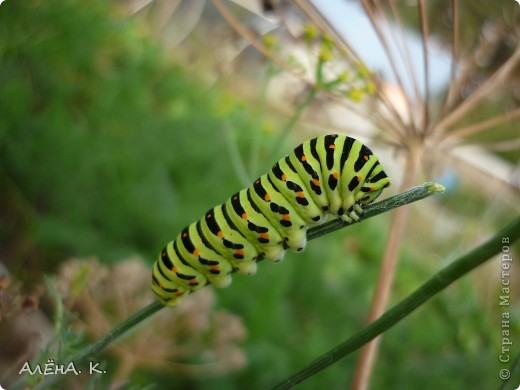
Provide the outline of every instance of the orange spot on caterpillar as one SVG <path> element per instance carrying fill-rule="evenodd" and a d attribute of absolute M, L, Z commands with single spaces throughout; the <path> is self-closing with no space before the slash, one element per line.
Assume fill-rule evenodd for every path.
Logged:
<path fill-rule="evenodd" d="M 304 155 L 301 157 L 301 161 L 303 162 L 307 161 L 307 159 L 306 155 Z"/>
<path fill-rule="evenodd" d="M 259 184 L 260 182 L 260 181 L 258 178 L 255 182 L 255 184 Z"/>
<path fill-rule="evenodd" d="M 184 238 L 188 237 L 187 236 L 187 233 L 183 233 L 182 236 Z"/>
<path fill-rule="evenodd" d="M 195 248 L 192 253 L 194 256 L 199 256 L 200 252 L 197 248 Z"/>
<path fill-rule="evenodd" d="M 242 219 L 248 219 L 248 217 L 246 213 L 244 213 L 241 215 Z"/>
<path fill-rule="evenodd" d="M 171 272 L 172 271 L 175 273 L 177 273 L 178 270 L 176 266 L 174 266 L 171 268 Z"/>
<path fill-rule="evenodd" d="M 222 231 L 221 230 L 217 232 L 217 236 L 220 238 L 222 238 L 224 235 Z"/>
<path fill-rule="evenodd" d="M 244 255 L 244 250 L 242 249 L 236 249 L 235 252 L 235 254 L 240 255 Z"/>
<path fill-rule="evenodd" d="M 283 214 L 282 217 L 283 220 L 289 221 L 291 219 L 290 214 Z"/>
<path fill-rule="evenodd" d="M 287 179 L 287 178 L 286 174 L 282 174 L 282 178 L 281 176 L 282 181 L 284 181 L 284 183 Z"/>
<path fill-rule="evenodd" d="M 270 195 L 268 194 L 267 193 L 264 197 L 265 202 L 266 201 L 270 201 L 271 199 Z"/>
<path fill-rule="evenodd" d="M 363 156 L 363 158 L 366 162 L 367 161 L 369 160 L 369 156 Z"/>
<path fill-rule="evenodd" d="M 332 175 L 334 178 L 335 179 L 337 180 L 339 178 L 339 174 L 336 172 L 335 171 Z"/>
<path fill-rule="evenodd" d="M 208 219 L 210 219 L 214 216 L 210 213 L 208 213 L 207 216 Z"/>
<path fill-rule="evenodd" d="M 363 180 L 362 176 L 357 176 L 358 181 L 360 184 Z"/>
<path fill-rule="evenodd" d="M 235 201 L 238 199 L 238 196 L 235 195 L 235 197 L 234 195 L 232 199 Z"/>
<path fill-rule="evenodd" d="M 376 191 L 376 188 L 372 186 L 370 188 L 370 192 L 372 192 Z"/>
<path fill-rule="evenodd" d="M 214 265 L 210 266 L 210 269 L 215 271 L 219 271 L 219 265 Z"/>
<path fill-rule="evenodd" d="M 297 192 L 296 194 L 299 198 L 303 198 L 305 197 L 303 192 L 299 191 L 301 192 Z"/>
<path fill-rule="evenodd" d="M 259 237 L 265 239 L 269 239 L 269 233 L 261 233 L 260 232 Z"/>
<path fill-rule="evenodd" d="M 178 291 L 175 292 L 176 296 L 180 296 L 184 294 L 184 292 Z"/>
<path fill-rule="evenodd" d="M 317 186 L 320 186 L 320 181 L 317 179 L 312 179 L 313 184 Z"/>
<path fill-rule="evenodd" d="M 332 144 L 333 145 L 329 145 L 329 149 L 335 150 L 336 148 L 336 146 Z"/>
<path fill-rule="evenodd" d="M 194 279 L 190 279 L 189 282 L 190 285 L 197 285 L 198 283 L 196 279 L 197 278 L 192 278 Z"/>

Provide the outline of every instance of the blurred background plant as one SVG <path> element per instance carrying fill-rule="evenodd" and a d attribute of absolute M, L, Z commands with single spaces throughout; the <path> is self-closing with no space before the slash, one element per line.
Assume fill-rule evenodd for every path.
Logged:
<path fill-rule="evenodd" d="M 27 312 L 2 301 L 0 328 L 0 384 L 15 377 L 21 363 L 61 337 L 73 347 L 108 330 L 113 324 L 151 300 L 147 285 L 153 256 L 187 224 L 268 169 L 270 165 L 299 142 L 325 132 L 341 132 L 363 139 L 379 155 L 392 180 L 394 192 L 426 180 L 438 180 L 448 187 L 447 195 L 314 241 L 303 255 L 289 254 L 282 265 L 262 265 L 256 278 L 235 277 L 231 288 L 213 293 L 210 288 L 193 295 L 191 302 L 155 316 L 105 354 L 109 382 L 189 388 L 265 388 L 346 338 L 445 264 L 503 224 L 520 209 L 519 186 L 519 8 L 513 1 L 498 3 L 449 1 L 450 6 L 418 2 L 340 1 L 319 3 L 310 1 L 204 0 L 61 1 L 9 0 L 0 6 L 0 262 L 27 290 L 40 291 L 44 274 L 54 274 L 59 294 L 46 294 Z M 365 349 L 358 361 L 347 359 L 306 382 L 301 388 L 342 388 L 353 382 L 356 388 L 399 386 L 403 388 L 494 388 L 498 381 L 501 318 L 498 303 L 500 279 L 497 260 L 483 267 L 385 334 L 375 367 L 375 349 Z M 511 297 L 513 318 L 518 318 L 520 296 Z M 510 333 L 519 335 L 520 323 L 512 319 Z M 126 259 L 139 253 L 146 262 Z M 41 356 L 43 362 L 54 353 L 52 349 Z M 513 294 L 520 290 L 515 277 Z"/>

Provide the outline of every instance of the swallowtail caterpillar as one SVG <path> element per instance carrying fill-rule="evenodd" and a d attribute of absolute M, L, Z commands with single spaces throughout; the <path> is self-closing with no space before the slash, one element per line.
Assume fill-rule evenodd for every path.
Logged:
<path fill-rule="evenodd" d="M 232 195 L 226 202 L 211 209 L 199 220 L 184 228 L 176 238 L 165 246 L 153 268 L 152 289 L 164 305 L 175 306 L 184 296 L 209 284 L 219 287 L 227 287 L 231 282 L 231 275 L 234 271 L 248 275 L 256 273 L 258 259 L 263 258 L 274 261 L 281 261 L 287 248 L 302 252 L 306 245 L 307 228 L 324 223 L 329 216 L 338 217 L 348 222 L 357 221 L 365 206 L 373 202 L 390 183 L 378 159 L 366 145 L 350 137 L 332 134 L 322 136 L 306 141 L 276 163 L 269 172 L 261 176 L 250 186 Z"/>

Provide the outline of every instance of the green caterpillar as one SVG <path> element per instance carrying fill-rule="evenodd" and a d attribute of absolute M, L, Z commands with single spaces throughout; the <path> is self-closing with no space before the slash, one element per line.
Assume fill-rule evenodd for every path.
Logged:
<path fill-rule="evenodd" d="M 342 135 L 325 135 L 307 141 L 297 147 L 287 156 L 278 161 L 269 172 L 258 179 L 249 187 L 233 195 L 224 203 L 209 210 L 203 218 L 183 229 L 179 235 L 163 249 L 153 268 L 152 289 L 164 305 L 175 306 L 182 297 L 209 284 L 219 287 L 227 287 L 231 282 L 231 275 L 235 270 L 242 274 L 255 274 L 258 260 L 264 258 L 274 261 L 281 261 L 288 247 L 300 252 L 306 245 L 307 227 L 324 223 L 328 215 L 337 216 L 348 222 L 357 221 L 365 206 L 373 202 L 390 183 L 377 158 L 370 149 L 357 140 Z"/>

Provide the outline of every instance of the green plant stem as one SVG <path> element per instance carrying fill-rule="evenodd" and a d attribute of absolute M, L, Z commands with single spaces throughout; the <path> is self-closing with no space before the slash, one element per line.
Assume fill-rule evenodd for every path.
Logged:
<path fill-rule="evenodd" d="M 353 352 L 391 327 L 411 313 L 449 285 L 458 279 L 500 252 L 504 246 L 503 239 L 508 238 L 507 246 L 512 245 L 520 236 L 520 218 L 519 216 L 486 242 L 457 259 L 432 277 L 414 292 L 391 309 L 378 319 L 336 347 L 321 356 L 300 370 L 285 379 L 273 388 L 277 390 L 288 389 L 310 377 Z"/>
<path fill-rule="evenodd" d="M 365 208 L 363 213 L 360 217 L 360 222 L 391 210 L 428 197 L 436 193 L 443 192 L 444 188 L 441 184 L 427 182 L 415 187 L 411 188 L 405 192 L 398 194 L 379 202 L 371 204 Z M 340 219 L 334 219 L 334 220 L 310 229 L 307 234 L 307 239 L 311 240 L 358 222 L 348 223 Z"/>
<path fill-rule="evenodd" d="M 513 375 L 518 368 L 520 368 L 520 354 L 519 352 L 511 365 L 509 369 L 510 375 L 508 379 L 503 380 L 499 388 L 499 390 L 505 390 L 507 385 L 511 382 L 511 377 L 512 379 Z M 513 388 L 512 386 L 511 389 Z"/>
<path fill-rule="evenodd" d="M 247 169 L 241 156 L 236 138 L 234 135 L 234 131 L 233 126 L 230 120 L 226 120 L 224 126 L 224 131 L 226 144 L 231 162 L 231 166 L 232 166 L 241 184 L 245 186 L 252 181 L 247 171 Z"/>
<path fill-rule="evenodd" d="M 313 100 L 316 95 L 318 91 L 315 87 L 311 87 L 304 99 L 297 107 L 293 115 L 289 119 L 284 126 L 274 144 L 275 147 L 270 154 L 266 161 L 275 161 L 276 156 L 280 156 L 286 140 L 291 130 L 295 125 L 298 121 L 305 110 Z"/>
<path fill-rule="evenodd" d="M 150 317 L 164 307 L 159 301 L 155 301 L 132 315 L 119 324 L 101 338 L 84 349 L 72 358 L 69 360 L 80 364 L 84 362 L 106 348 L 111 343 L 128 331 L 144 320 Z M 34 388 L 34 390 L 38 389 L 38 386 Z"/>
<path fill-rule="evenodd" d="M 276 66 L 272 61 L 268 61 L 266 70 L 261 83 L 260 97 L 259 100 L 259 112 L 260 114 L 258 119 L 261 123 L 265 123 L 267 102 L 268 102 L 268 90 L 275 74 L 278 68 Z M 259 168 L 260 156 L 260 147 L 263 143 L 262 138 L 262 133 L 258 131 L 254 131 L 252 136 L 249 157 L 250 174 L 255 177 L 260 176 Z"/>
<path fill-rule="evenodd" d="M 137 312 L 116 326 L 109 332 L 93 343 L 63 363 L 67 366 L 69 362 L 73 362 L 78 365 L 87 361 L 103 351 L 105 348 L 125 333 L 158 311 L 163 307 L 161 303 L 155 301 Z M 372 204 L 366 207 L 363 214 L 360 219 L 364 220 L 402 206 L 425 198 L 439 192 L 443 191 L 444 187 L 435 183 L 424 183 L 405 192 L 391 197 L 377 203 Z M 351 224 L 338 220 L 334 220 L 325 224 L 309 229 L 307 235 L 309 241 L 334 231 L 350 225 Z M 62 375 L 47 376 L 41 383 L 34 387 L 34 390 L 39 390 L 48 389 L 64 377 Z M 21 380 L 10 387 L 10 390 L 22 389 L 25 383 Z"/>
<path fill-rule="evenodd" d="M 109 345 L 128 331 L 134 328 L 140 323 L 164 307 L 158 300 L 154 302 L 135 313 L 119 324 L 106 334 L 96 341 L 85 348 L 77 354 L 70 358 L 65 365 L 66 368 L 69 362 L 74 362 L 74 365 L 79 368 L 84 363 L 91 359 L 105 349 Z M 32 390 L 40 390 L 47 389 L 54 385 L 64 377 L 64 375 L 51 375 L 46 377 L 43 381 L 35 386 Z M 14 390 L 23 389 L 27 386 L 23 381 L 19 380 L 12 386 L 8 390 Z"/>

